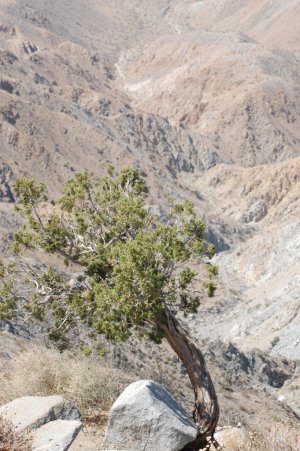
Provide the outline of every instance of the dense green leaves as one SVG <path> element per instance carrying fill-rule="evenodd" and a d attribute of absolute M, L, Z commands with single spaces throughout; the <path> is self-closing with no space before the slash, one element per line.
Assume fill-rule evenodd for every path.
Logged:
<path fill-rule="evenodd" d="M 0 308 L 0 315 L 4 316 L 15 310 L 20 302 L 35 316 L 42 319 L 47 311 L 51 310 L 56 328 L 52 334 L 55 339 L 77 321 L 84 321 L 96 332 L 118 340 L 128 339 L 132 329 L 148 334 L 153 340 L 159 342 L 162 338 L 162 331 L 155 326 L 157 318 L 162 318 L 166 307 L 176 314 L 180 309 L 185 313 L 196 311 L 203 294 L 201 287 L 205 288 L 210 296 L 217 289 L 213 280 L 218 268 L 206 262 L 207 277 L 204 277 L 199 265 L 214 256 L 214 246 L 204 242 L 205 223 L 198 219 L 190 202 L 177 203 L 174 199 L 170 199 L 170 211 L 163 222 L 157 217 L 148 213 L 145 204 L 148 189 L 136 169 L 127 169 L 116 175 L 111 167 L 108 176 L 98 179 L 86 172 L 76 174 L 74 179 L 67 181 L 60 199 L 48 203 L 43 183 L 36 183 L 31 179 L 20 179 L 15 182 L 16 209 L 25 219 L 24 224 L 15 234 L 12 249 L 17 255 L 16 266 L 11 267 L 2 263 L 0 274 L 2 285 Z M 70 281 L 71 276 L 54 269 L 40 269 L 32 265 L 22 255 L 23 249 L 38 249 L 47 253 L 61 255 L 66 265 L 73 264 L 80 276 Z M 28 296 L 17 294 L 16 285 L 12 282 L 18 278 L 19 287 L 29 286 Z"/>

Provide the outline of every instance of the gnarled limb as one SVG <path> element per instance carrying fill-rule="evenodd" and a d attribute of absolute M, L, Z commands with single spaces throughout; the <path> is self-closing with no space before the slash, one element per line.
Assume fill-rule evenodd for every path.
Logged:
<path fill-rule="evenodd" d="M 196 440 L 185 447 L 184 450 L 196 450 L 200 449 L 207 444 L 207 438 L 212 437 L 215 431 L 219 417 L 219 408 L 216 393 L 209 373 L 203 355 L 187 332 L 181 325 L 169 309 L 166 308 L 163 317 L 156 318 L 156 323 L 163 331 L 168 342 L 185 366 L 193 388 L 195 397 L 195 405 L 193 413 L 194 420 L 199 430 L 199 435 Z"/>

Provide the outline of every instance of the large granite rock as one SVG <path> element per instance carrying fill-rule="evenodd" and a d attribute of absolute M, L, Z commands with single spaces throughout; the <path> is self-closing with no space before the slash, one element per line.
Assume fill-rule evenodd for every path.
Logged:
<path fill-rule="evenodd" d="M 54 396 L 44 397 L 32 396 L 24 397 L 14 400 L 0 408 L 0 415 L 8 419 L 15 426 L 16 430 L 21 431 L 29 429 L 35 429 L 47 423 L 58 419 L 67 420 L 78 420 L 81 416 L 79 410 L 70 402 L 60 396 L 56 395 Z"/>
<path fill-rule="evenodd" d="M 71 421 L 59 420 L 55 420 L 57 421 L 52 421 L 44 425 L 35 431 L 33 435 L 32 451 L 66 451 L 69 447 L 76 437 L 80 430 L 82 425 L 80 421 L 76 420 Z"/>
<path fill-rule="evenodd" d="M 196 438 L 197 434 L 197 429 L 192 420 L 183 409 L 161 385 L 149 380 L 142 380 L 133 383 L 127 387 L 113 405 L 109 415 L 108 427 L 104 443 L 104 448 L 109 449 L 119 449 L 131 451 L 138 451 L 142 450 L 147 451 L 177 451 Z"/>

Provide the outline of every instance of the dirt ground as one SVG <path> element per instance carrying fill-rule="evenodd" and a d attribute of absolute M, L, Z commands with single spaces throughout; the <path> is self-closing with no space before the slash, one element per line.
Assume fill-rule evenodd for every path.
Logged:
<path fill-rule="evenodd" d="M 107 414 L 98 420 L 92 423 L 88 423 L 85 421 L 82 429 L 74 441 L 69 449 L 71 451 L 98 451 L 103 449 L 103 443 L 105 435 L 107 424 Z"/>

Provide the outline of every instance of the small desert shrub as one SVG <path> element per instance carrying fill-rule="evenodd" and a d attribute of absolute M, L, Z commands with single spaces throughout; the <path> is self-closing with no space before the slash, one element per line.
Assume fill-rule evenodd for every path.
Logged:
<path fill-rule="evenodd" d="M 107 366 L 102 358 L 95 362 L 90 358 L 79 355 L 61 354 L 57 351 L 45 348 L 33 347 L 10 361 L 0 375 L 1 392 L 0 397 L 0 405 L 13 399 L 24 396 L 47 396 L 55 394 L 59 394 L 72 401 L 80 410 L 83 416 L 87 415 L 94 410 L 108 410 L 114 401 L 123 390 L 134 379 L 121 371 Z"/>
<path fill-rule="evenodd" d="M 17 432 L 14 427 L 13 424 L 6 419 L 0 416 L 0 451 L 29 451 L 31 448 L 31 438 L 30 434 L 22 433 Z"/>

